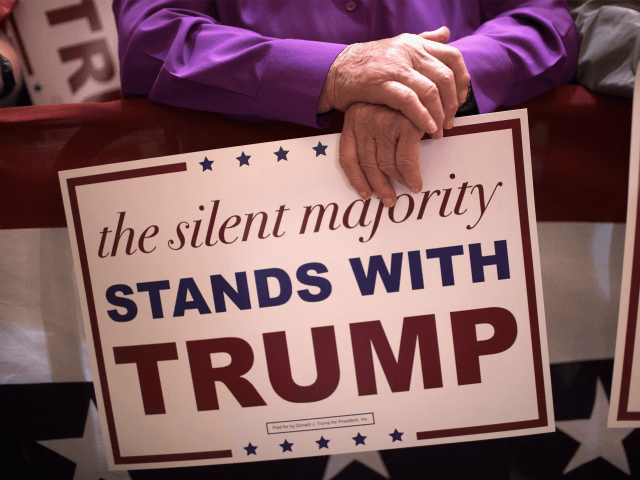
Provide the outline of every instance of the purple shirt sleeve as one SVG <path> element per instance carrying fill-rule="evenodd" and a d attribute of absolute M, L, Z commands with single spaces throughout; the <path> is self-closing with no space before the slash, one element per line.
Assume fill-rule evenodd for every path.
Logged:
<path fill-rule="evenodd" d="M 230 0 L 217 2 L 202 0 L 114 0 L 114 11 L 119 32 L 122 89 L 125 96 L 143 95 L 162 103 L 241 116 L 283 120 L 318 127 L 317 106 L 326 75 L 335 58 L 347 44 L 389 37 L 402 33 L 418 33 L 447 25 L 452 33 L 452 45 L 461 51 L 471 76 L 480 113 L 489 112 L 501 105 L 515 105 L 571 79 L 577 65 L 578 33 L 564 0 L 427 0 L 407 2 L 403 0 L 376 0 L 349 2 L 357 7 L 346 12 L 340 2 L 319 0 L 279 3 L 275 0 L 243 3 Z"/>
<path fill-rule="evenodd" d="M 346 45 L 291 39 L 268 38 L 245 29 L 220 24 L 208 15 L 212 3 L 200 0 L 192 1 L 139 1 L 115 0 L 114 10 L 119 32 L 119 51 L 123 95 L 148 95 L 151 100 L 167 104 L 249 117 L 283 120 L 318 127 L 317 113 L 318 103 L 326 75 L 333 61 Z"/>
<path fill-rule="evenodd" d="M 571 80 L 575 72 L 577 63 L 579 34 L 566 6 L 566 0 L 506 1 L 485 0 L 481 3 L 482 15 L 489 20 L 483 23 L 474 33 L 449 43 L 461 51 L 471 78 L 475 97 L 480 113 L 490 112 L 501 106 L 514 106 Z"/>

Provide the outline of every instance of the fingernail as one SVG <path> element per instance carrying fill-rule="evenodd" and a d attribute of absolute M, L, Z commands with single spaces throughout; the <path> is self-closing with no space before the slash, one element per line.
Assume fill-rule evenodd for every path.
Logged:
<path fill-rule="evenodd" d="M 446 129 L 450 129 L 453 128 L 453 124 L 454 124 L 453 120 L 449 120 L 451 121 L 448 121 L 444 128 Z"/>
<path fill-rule="evenodd" d="M 381 200 L 385 206 L 389 208 L 393 206 L 394 204 L 393 200 L 389 198 L 385 198 Z"/>
<path fill-rule="evenodd" d="M 420 193 L 421 189 L 417 187 L 412 187 L 411 189 L 412 193 L 416 194 Z"/>
<path fill-rule="evenodd" d="M 431 134 L 431 133 L 435 133 L 437 130 L 437 126 L 433 120 L 430 120 L 428 123 L 428 128 L 427 132 Z"/>
<path fill-rule="evenodd" d="M 363 191 L 361 192 L 359 192 L 359 194 L 363 200 L 367 200 L 370 196 L 367 192 Z"/>

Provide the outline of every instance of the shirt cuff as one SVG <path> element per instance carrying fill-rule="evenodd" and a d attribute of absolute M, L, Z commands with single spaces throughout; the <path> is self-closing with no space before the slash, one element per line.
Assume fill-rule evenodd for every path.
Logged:
<path fill-rule="evenodd" d="M 276 41 L 269 55 L 267 66 L 260 81 L 257 97 L 257 105 L 258 113 L 261 117 L 287 121 L 317 127 L 322 126 L 317 117 L 318 105 L 325 79 L 330 67 L 337 56 L 347 45 L 301 40 L 285 39 Z"/>
<path fill-rule="evenodd" d="M 489 37 L 478 35 L 472 35 L 449 43 L 461 52 L 472 82 L 474 96 L 480 113 L 488 113 L 493 111 L 502 104 L 509 94 L 513 78 L 512 65 L 508 55 L 497 41 Z"/>

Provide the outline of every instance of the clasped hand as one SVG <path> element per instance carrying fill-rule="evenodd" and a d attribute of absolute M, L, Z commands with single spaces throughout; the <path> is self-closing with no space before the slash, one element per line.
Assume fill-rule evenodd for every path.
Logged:
<path fill-rule="evenodd" d="M 442 138 L 444 129 L 452 128 L 456 111 L 466 98 L 470 80 L 462 55 L 456 48 L 445 45 L 449 37 L 449 29 L 443 27 L 433 32 L 426 32 L 419 35 L 404 34 L 389 39 L 350 45 L 337 57 L 327 75 L 319 108 L 320 114 L 333 108 L 346 112 L 339 150 L 340 163 L 351 185 L 366 200 L 375 192 L 387 207 L 395 205 L 397 197 L 389 178 L 395 179 L 415 193 L 420 192 L 423 184 L 419 164 L 419 142 L 425 131 L 434 139 Z"/>

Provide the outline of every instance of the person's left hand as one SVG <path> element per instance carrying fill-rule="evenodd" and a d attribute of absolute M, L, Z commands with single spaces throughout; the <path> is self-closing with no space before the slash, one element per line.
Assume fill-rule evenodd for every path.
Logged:
<path fill-rule="evenodd" d="M 347 109 L 339 146 L 339 163 L 352 187 L 366 200 L 375 192 L 387 207 L 395 205 L 397 198 L 396 193 L 390 181 L 391 177 L 406 186 L 414 193 L 420 193 L 423 185 L 419 161 L 419 142 L 424 133 L 417 128 L 400 112 L 385 106 L 365 103 L 354 103 Z"/>

